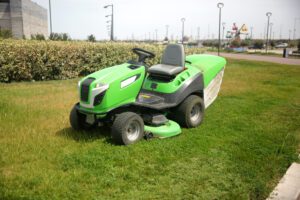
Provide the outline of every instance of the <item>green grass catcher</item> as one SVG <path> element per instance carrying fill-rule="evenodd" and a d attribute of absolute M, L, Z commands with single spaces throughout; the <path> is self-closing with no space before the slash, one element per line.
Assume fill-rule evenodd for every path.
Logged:
<path fill-rule="evenodd" d="M 153 58 L 155 55 L 148 51 L 134 47 L 133 52 L 138 55 L 138 61 L 129 61 L 123 64 L 106 68 L 91 74 L 79 81 L 78 85 L 78 89 L 80 100 L 73 108 L 70 114 L 70 122 L 72 127 L 76 130 L 81 130 L 92 126 L 108 124 L 111 128 L 111 134 L 114 141 L 119 144 L 132 144 L 144 137 L 155 137 L 164 138 L 174 136 L 180 134 L 181 130 L 180 126 L 191 128 L 199 126 L 203 120 L 204 115 L 204 111 L 216 98 L 220 89 L 226 61 L 224 58 L 210 55 L 192 55 L 185 57 L 184 49 L 182 45 L 176 44 L 169 44 L 166 48 L 161 59 L 161 63 L 150 67 L 146 65 L 145 60 Z"/>

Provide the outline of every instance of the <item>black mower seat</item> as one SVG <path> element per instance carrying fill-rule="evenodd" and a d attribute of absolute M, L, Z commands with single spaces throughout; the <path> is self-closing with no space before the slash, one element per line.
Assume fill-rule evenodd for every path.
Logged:
<path fill-rule="evenodd" d="M 158 74 L 162 75 L 173 76 L 181 72 L 184 68 L 180 66 L 175 66 L 163 64 L 157 64 L 159 65 L 155 65 L 149 68 L 148 72 L 151 74 Z"/>
<path fill-rule="evenodd" d="M 183 45 L 177 44 L 169 44 L 166 48 L 164 52 L 162 57 L 161 64 L 156 65 L 152 66 L 147 71 L 151 74 L 165 75 L 169 76 L 173 76 L 179 73 L 184 70 L 185 59 L 185 55 Z"/>

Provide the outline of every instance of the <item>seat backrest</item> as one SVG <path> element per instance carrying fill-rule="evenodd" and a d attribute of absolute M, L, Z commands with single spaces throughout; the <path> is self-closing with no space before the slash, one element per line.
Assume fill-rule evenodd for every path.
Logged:
<path fill-rule="evenodd" d="M 169 44 L 166 48 L 164 52 L 162 57 L 161 64 L 171 65 L 175 66 L 179 66 L 184 67 L 185 63 L 185 55 L 183 45 L 179 44 Z"/>

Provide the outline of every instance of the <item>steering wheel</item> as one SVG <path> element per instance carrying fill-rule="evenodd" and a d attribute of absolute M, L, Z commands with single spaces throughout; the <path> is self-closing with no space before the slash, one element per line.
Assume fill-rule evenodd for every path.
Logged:
<path fill-rule="evenodd" d="M 133 48 L 132 51 L 139 56 L 138 61 L 138 62 L 142 62 L 144 63 L 147 58 L 154 58 L 155 56 L 155 54 L 153 53 L 140 48 Z"/>

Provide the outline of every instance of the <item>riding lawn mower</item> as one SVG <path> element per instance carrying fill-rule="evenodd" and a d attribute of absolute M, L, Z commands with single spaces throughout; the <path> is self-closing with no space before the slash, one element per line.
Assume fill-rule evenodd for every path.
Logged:
<path fill-rule="evenodd" d="M 202 54 L 185 56 L 183 45 L 177 44 L 168 44 L 162 56 L 161 63 L 153 66 L 148 66 L 145 61 L 155 57 L 154 53 L 138 48 L 134 48 L 133 51 L 138 56 L 138 60 L 131 60 L 125 63 L 100 70 L 85 77 L 78 82 L 79 102 L 75 104 L 70 114 L 70 123 L 73 129 L 78 130 L 84 130 L 96 125 L 100 126 L 108 124 L 111 128 L 111 134 L 112 138 L 116 143 L 127 145 L 135 143 L 144 137 L 149 138 L 155 137 L 162 138 L 172 137 L 181 133 L 181 127 L 192 128 L 199 126 L 203 122 L 204 112 L 216 98 L 219 92 L 224 72 L 226 61 L 223 57 Z"/>

